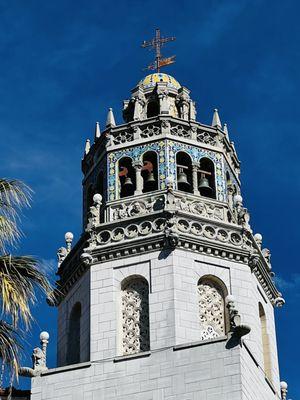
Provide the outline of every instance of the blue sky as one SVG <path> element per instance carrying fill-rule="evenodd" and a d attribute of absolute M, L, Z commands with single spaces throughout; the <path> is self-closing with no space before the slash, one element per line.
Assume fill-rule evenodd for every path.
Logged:
<path fill-rule="evenodd" d="M 298 345 L 300 286 L 300 275 L 298 257 L 299 224 L 298 209 L 300 191 L 299 168 L 299 152 L 300 148 L 298 112 L 299 74 L 299 20 L 300 4 L 296 1 L 221 0 L 217 1 L 108 1 L 100 0 L 80 1 L 54 0 L 50 2 L 3 0 L 0 4 L 0 94 L 1 176 L 23 179 L 35 192 L 32 208 L 25 211 L 22 224 L 25 237 L 18 251 L 24 254 L 34 254 L 47 261 L 56 269 L 56 250 L 64 243 L 64 233 L 70 229 L 78 239 L 81 228 L 81 177 L 80 164 L 86 138 L 92 139 L 95 121 L 99 121 L 103 129 L 108 107 L 113 107 L 118 122 L 121 122 L 121 102 L 129 96 L 130 89 L 145 75 L 142 68 L 152 61 L 152 53 L 139 47 L 142 40 L 151 38 L 156 27 L 160 27 L 164 35 L 174 35 L 178 39 L 164 48 L 164 55 L 177 55 L 177 63 L 167 71 L 192 90 L 192 96 L 197 101 L 198 120 L 210 124 L 213 107 L 219 109 L 222 122 L 228 122 L 231 139 L 235 141 L 242 168 L 243 197 L 250 212 L 253 231 L 263 233 L 265 247 L 271 248 L 273 268 L 287 303 L 283 308 L 276 311 L 281 377 L 289 382 L 289 398 L 296 399 L 300 394 L 298 382 L 300 350 Z M 41 329 L 47 329 L 51 335 L 48 358 L 50 366 L 55 366 L 56 312 L 42 302 L 34 311 L 37 323 L 28 339 L 29 349 L 38 342 L 38 334 Z"/>

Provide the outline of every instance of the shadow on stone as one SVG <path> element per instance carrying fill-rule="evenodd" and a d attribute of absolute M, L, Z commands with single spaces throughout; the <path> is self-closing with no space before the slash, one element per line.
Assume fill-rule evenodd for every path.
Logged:
<path fill-rule="evenodd" d="M 228 340 L 225 347 L 227 348 L 225 349 L 231 349 L 239 345 L 240 345 L 240 337 L 235 334 L 233 334 Z"/>

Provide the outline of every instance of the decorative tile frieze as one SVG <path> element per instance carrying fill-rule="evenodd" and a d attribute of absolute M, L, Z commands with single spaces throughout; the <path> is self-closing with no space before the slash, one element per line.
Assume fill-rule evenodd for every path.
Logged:
<path fill-rule="evenodd" d="M 217 200 L 224 202 L 226 201 L 226 192 L 225 173 L 223 155 L 220 153 L 200 148 L 182 143 L 169 140 L 160 140 L 160 141 L 134 147 L 111 152 L 108 157 L 108 168 L 109 174 L 108 178 L 109 196 L 109 200 L 112 201 L 116 199 L 120 190 L 119 186 L 117 165 L 119 160 L 124 157 L 130 157 L 135 162 L 141 161 L 142 155 L 148 151 L 155 151 L 158 155 L 158 161 L 159 189 L 164 190 L 166 187 L 166 176 L 171 177 L 176 183 L 176 152 L 183 151 L 190 155 L 192 162 L 199 162 L 204 157 L 208 158 L 214 162 L 215 168 L 215 183 L 217 196 Z"/>

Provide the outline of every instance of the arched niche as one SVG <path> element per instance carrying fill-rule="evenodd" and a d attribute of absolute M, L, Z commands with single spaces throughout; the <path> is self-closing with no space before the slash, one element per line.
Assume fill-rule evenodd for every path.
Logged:
<path fill-rule="evenodd" d="M 143 277 L 134 275 L 123 280 L 121 284 L 121 303 L 122 325 L 120 333 L 122 337 L 122 351 L 123 355 L 133 354 L 150 350 L 149 310 L 149 288 L 148 281 Z"/>
<path fill-rule="evenodd" d="M 215 173 L 215 167 L 213 161 L 206 157 L 200 159 L 200 164 L 198 180 L 198 185 L 199 183 L 198 189 L 200 193 L 201 196 L 207 197 L 215 199 L 216 197 Z"/>
<path fill-rule="evenodd" d="M 145 153 L 144 153 L 142 158 L 143 162 L 143 166 L 141 172 L 143 180 L 143 193 L 152 192 L 150 191 L 158 190 L 158 156 L 156 152 L 154 151 L 149 151 Z"/>
<path fill-rule="evenodd" d="M 260 320 L 261 336 L 262 343 L 263 357 L 263 363 L 264 371 L 266 375 L 270 380 L 272 377 L 271 370 L 272 372 L 271 360 L 270 345 L 268 331 L 267 320 L 264 308 L 260 302 L 259 303 L 259 316 Z"/>
<path fill-rule="evenodd" d="M 123 111 L 123 118 L 126 123 L 127 123 L 134 120 L 134 101 L 129 101 L 128 105 L 127 106 Z"/>
<path fill-rule="evenodd" d="M 176 178 L 177 184 L 177 188 L 178 190 L 186 192 L 191 193 L 193 192 L 192 177 L 192 164 L 191 157 L 186 153 L 181 151 L 176 154 L 176 160 L 177 180 Z"/>
<path fill-rule="evenodd" d="M 70 314 L 68 328 L 67 351 L 67 364 L 73 364 L 80 363 L 80 348 L 81 326 L 81 305 L 78 301 L 73 307 Z"/>
<path fill-rule="evenodd" d="M 124 157 L 119 160 L 118 167 L 119 172 L 118 173 L 119 177 L 120 189 L 120 198 L 128 197 L 133 195 L 136 189 L 136 177 L 135 170 L 133 166 L 132 159 L 129 157 Z"/>
<path fill-rule="evenodd" d="M 226 335 L 228 328 L 228 318 L 225 305 L 225 299 L 228 293 L 226 286 L 219 278 L 211 275 L 207 275 L 200 278 L 197 284 L 200 326 L 200 340 L 206 340 L 224 336 Z"/>
<path fill-rule="evenodd" d="M 150 118 L 159 115 L 160 111 L 160 109 L 158 99 L 152 99 L 148 102 L 147 107 L 147 118 Z"/>

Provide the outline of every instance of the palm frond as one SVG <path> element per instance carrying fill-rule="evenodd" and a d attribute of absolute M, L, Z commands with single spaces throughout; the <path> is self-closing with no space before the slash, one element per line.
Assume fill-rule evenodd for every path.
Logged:
<path fill-rule="evenodd" d="M 0 214 L 0 250 L 1 252 L 5 252 L 5 248 L 8 243 L 8 245 L 12 245 L 14 246 L 18 241 L 21 235 L 21 234 L 14 219 L 10 219 Z"/>
<path fill-rule="evenodd" d="M 26 328 L 28 328 L 32 319 L 31 309 L 30 306 L 36 302 L 36 290 L 40 290 L 50 298 L 53 296 L 52 288 L 44 272 L 39 269 L 40 265 L 36 259 L 30 256 L 19 256 L 5 255 L 0 257 L 0 298 L 2 301 L 2 312 L 10 316 L 12 321 L 13 326 L 17 326 L 18 320 L 21 319 L 25 324 Z"/>
<path fill-rule="evenodd" d="M 25 184 L 22 181 L 10 179 L 0 178 L 0 201 L 1 209 L 5 209 L 10 212 L 10 208 L 20 208 L 24 206 L 29 206 L 30 203 L 32 190 Z"/>
<path fill-rule="evenodd" d="M 19 352 L 22 347 L 19 341 L 20 337 L 11 325 L 0 319 L 0 357 L 5 365 L 11 365 L 12 370 L 18 371 L 19 367 Z"/>
<path fill-rule="evenodd" d="M 5 253 L 5 245 L 15 245 L 20 237 L 20 231 L 17 226 L 16 221 L 21 207 L 30 205 L 31 195 L 31 191 L 29 187 L 22 182 L 17 180 L 11 180 L 3 178 L 0 178 L 0 251 Z"/>

